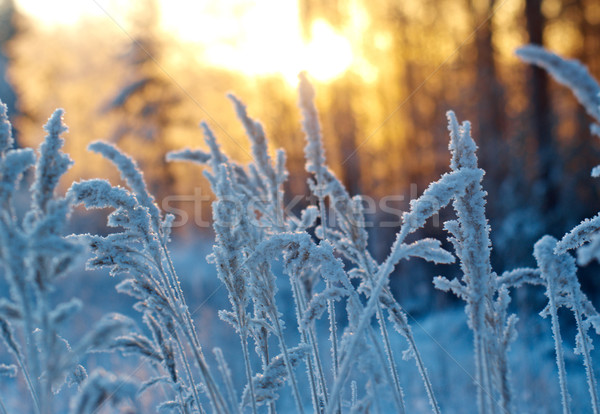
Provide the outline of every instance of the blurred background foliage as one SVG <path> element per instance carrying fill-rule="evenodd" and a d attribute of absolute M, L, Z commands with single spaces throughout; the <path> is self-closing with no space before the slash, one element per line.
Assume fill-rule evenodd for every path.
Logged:
<path fill-rule="evenodd" d="M 263 0 L 207 1 L 198 6 L 175 1 L 77 2 L 78 7 L 49 9 L 43 2 L 0 0 L 0 97 L 11 108 L 21 146 L 37 146 L 45 134 L 40 127 L 56 107 L 64 107 L 70 131 L 65 148 L 76 162 L 64 184 L 80 178 L 107 177 L 117 183 L 118 176 L 103 159 L 85 150 L 92 140 L 105 139 L 116 143 L 138 160 L 161 206 L 186 212 L 190 220 L 177 230 L 180 237 L 211 230 L 199 224 L 210 220 L 210 192 L 200 169 L 186 164 L 166 164 L 163 157 L 168 150 L 204 146 L 198 121 L 207 120 L 227 153 L 237 160 L 250 160 L 248 144 L 225 93 L 233 92 L 247 104 L 250 115 L 263 123 L 272 148 L 283 147 L 287 151 L 289 175 L 288 196 L 307 194 L 303 155 L 304 144 L 296 102 L 296 73 L 306 69 L 314 80 L 329 163 L 353 194 L 362 193 L 377 199 L 395 196 L 388 206 L 405 210 L 409 201 L 448 168 L 449 159 L 445 112 L 449 109 L 473 123 L 473 134 L 480 147 L 480 164 L 487 172 L 484 183 L 489 194 L 488 207 L 497 270 L 532 263 L 531 246 L 543 233 L 559 236 L 586 217 L 600 210 L 599 186 L 588 173 L 600 161 L 600 144 L 589 135 L 590 120 L 568 90 L 549 80 L 544 72 L 524 65 L 514 57 L 514 48 L 527 43 L 541 44 L 560 55 L 582 61 L 596 79 L 600 79 L 600 3 L 596 0 L 315 0 L 281 1 Z M 372 227 L 372 247 L 376 256 L 384 256 L 397 228 Z M 397 218 L 379 210 L 372 215 L 375 223 Z M 76 14 L 84 2 L 96 12 Z M 407 290 L 421 289 L 414 279 L 403 286 Z M 432 234 L 442 236 L 440 228 L 431 228 Z"/>

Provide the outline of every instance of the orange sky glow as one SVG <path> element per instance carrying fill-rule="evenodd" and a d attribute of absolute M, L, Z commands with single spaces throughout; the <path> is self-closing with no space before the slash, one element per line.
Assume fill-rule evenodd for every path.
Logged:
<path fill-rule="evenodd" d="M 215 66 L 244 73 L 249 76 L 280 75 L 291 85 L 296 85 L 298 72 L 305 70 L 317 81 L 326 82 L 338 77 L 348 70 L 353 70 L 367 81 L 374 80 L 377 75 L 376 68 L 367 63 L 353 46 L 352 38 L 366 25 L 360 9 L 355 10 L 351 27 L 336 29 L 324 20 L 317 20 L 312 23 L 309 40 L 302 39 L 298 5 L 296 1 L 262 0 L 210 0 L 196 3 L 183 0 L 161 0 L 161 22 L 163 29 L 177 37 L 184 42 L 198 45 L 203 60 Z M 51 2 L 44 0 L 18 0 L 17 4 L 21 11 L 48 26 L 75 24 L 83 18 L 105 19 L 107 24 L 115 25 L 115 21 L 127 28 L 128 7 L 115 0 L 55 0 Z"/>

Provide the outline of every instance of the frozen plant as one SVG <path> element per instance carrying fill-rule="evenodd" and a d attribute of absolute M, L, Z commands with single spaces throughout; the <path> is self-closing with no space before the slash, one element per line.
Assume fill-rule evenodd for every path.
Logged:
<path fill-rule="evenodd" d="M 474 355 L 476 371 L 477 400 L 480 413 L 496 411 L 497 405 L 503 413 L 511 412 L 511 397 L 507 354 L 510 344 L 515 338 L 515 330 L 516 316 L 506 314 L 510 298 L 508 289 L 512 285 L 501 284 L 490 263 L 491 243 L 489 236 L 490 231 L 485 212 L 486 195 L 481 186 L 483 171 L 478 168 L 476 153 L 477 148 L 470 134 L 470 122 L 459 124 L 453 112 L 448 112 L 449 129 L 451 138 L 449 148 L 452 154 L 451 167 L 454 171 L 467 170 L 480 172 L 478 178 L 468 183 L 463 193 L 454 197 L 453 204 L 458 219 L 445 222 L 444 227 L 451 235 L 450 240 L 459 259 L 463 275 L 461 279 L 449 280 L 440 276 L 433 281 L 438 289 L 452 292 L 465 301 L 469 324 L 474 336 Z"/>
<path fill-rule="evenodd" d="M 396 328 L 409 342 L 409 354 L 414 358 L 423 379 L 428 396 L 434 412 L 440 412 L 434 393 L 432 385 L 413 337 L 405 312 L 393 297 L 387 285 L 388 279 L 394 267 L 401 257 L 390 254 L 387 261 L 380 266 L 372 257 L 368 251 L 368 239 L 364 224 L 364 213 L 360 196 L 351 197 L 332 171 L 327 168 L 317 113 L 314 103 L 314 90 L 303 73 L 301 74 L 299 91 L 301 108 L 303 115 L 303 126 L 306 136 L 305 154 L 307 171 L 313 174 L 314 179 L 309 179 L 309 186 L 318 199 L 320 220 L 321 224 L 316 232 L 320 237 L 333 243 L 339 253 L 358 266 L 351 272 L 362 280 L 359 290 L 374 298 L 359 330 L 365 329 L 364 325 L 371 319 L 372 309 L 376 311 L 387 358 L 387 369 L 392 377 L 395 398 L 403 405 L 403 397 L 398 377 L 396 363 L 391 346 L 382 307 L 388 310 L 390 319 Z M 420 228 L 428 217 L 434 214 L 450 200 L 437 199 L 433 191 L 429 191 L 411 207 L 413 216 L 424 212 L 423 206 L 428 205 L 429 209 L 420 223 L 413 226 L 404 225 L 392 250 L 396 251 L 407 246 L 402 244 L 404 237 Z M 454 260 L 452 256 L 440 248 L 439 242 L 432 240 L 422 240 L 410 246 L 412 251 L 403 258 L 420 257 L 437 263 L 448 263 Z M 462 190 L 456 175 L 452 177 L 444 177 L 431 188 L 444 189 L 450 193 Z M 348 345 L 350 351 L 340 373 L 334 376 L 343 378 L 350 366 L 357 340 L 353 338 Z M 326 198 L 337 216 L 338 228 L 327 228 L 328 221 L 325 205 Z M 371 289 L 378 271 L 382 270 L 380 292 L 373 295 Z M 341 391 L 342 380 L 338 380 L 333 391 L 334 396 Z M 356 333 L 349 330 L 345 334 L 357 338 Z M 330 299 L 327 307 L 332 308 Z M 332 339 L 335 332 L 332 328 Z"/>
<path fill-rule="evenodd" d="M 187 413 L 196 412 L 206 413 L 200 394 L 205 390 L 212 410 L 219 413 L 230 413 L 229 409 L 207 363 L 167 247 L 173 216 L 163 217 L 148 191 L 142 175 L 135 162 L 112 145 L 102 142 L 90 144 L 90 149 L 101 154 L 116 166 L 132 191 L 113 185 L 104 180 L 90 180 L 74 183 L 68 192 L 75 204 L 84 204 L 86 208 L 114 208 L 108 219 L 108 226 L 122 229 L 107 236 L 91 235 L 81 236 L 91 248 L 93 255 L 88 262 L 88 268 L 92 269 L 108 267 L 112 275 L 125 273 L 128 277 L 117 286 L 117 290 L 138 299 L 135 308 L 143 314 L 143 320 L 151 333 L 151 337 L 138 333 L 128 333 L 118 338 L 113 347 L 127 353 L 136 353 L 145 358 L 158 374 L 142 385 L 142 391 L 156 385 L 169 384 L 173 391 L 173 400 L 162 403 L 161 408 Z M 199 375 L 193 367 L 199 367 Z"/>
<path fill-rule="evenodd" d="M 577 249 L 579 265 L 584 265 L 600 257 L 600 213 L 593 218 L 585 220 L 570 231 L 559 241 L 549 236 L 545 236 L 536 243 L 534 253 L 544 281 L 549 302 L 542 315 L 551 315 L 562 399 L 563 413 L 570 413 L 570 397 L 568 389 L 560 329 L 558 321 L 557 308 L 566 307 L 573 311 L 577 326 L 577 331 L 575 353 L 583 356 L 593 413 L 600 413 L 600 401 L 590 352 L 593 348 L 592 340 L 588 333 L 591 327 L 600 335 L 600 317 L 592 304 L 581 290 L 576 274 L 576 262 L 567 252 L 573 249 Z M 575 60 L 567 60 L 538 46 L 528 45 L 517 50 L 517 55 L 524 61 L 544 68 L 559 82 L 570 88 L 579 101 L 596 122 L 591 127 L 591 132 L 600 138 L 600 86 L 585 67 Z M 592 170 L 592 177 L 600 177 L 600 165 Z"/>
<path fill-rule="evenodd" d="M 107 315 L 76 344 L 70 345 L 60 333 L 64 326 L 82 309 L 82 302 L 75 298 L 57 305 L 51 300 L 57 281 L 68 273 L 83 251 L 83 246 L 75 239 L 62 235 L 73 206 L 73 197 L 58 195 L 56 190 L 59 180 L 72 164 L 71 159 L 61 151 L 64 142 L 61 136 L 67 129 L 62 120 L 63 110 L 56 110 L 44 127 L 48 135 L 40 146 L 38 156 L 30 149 L 14 149 L 10 123 L 7 118 L 5 105 L 0 103 L 0 229 L 0 266 L 9 288 L 9 296 L 0 298 L 0 331 L 4 344 L 14 360 L 14 364 L 2 366 L 2 374 L 13 376 L 20 375 L 25 381 L 32 400 L 28 411 L 40 414 L 53 414 L 59 405 L 53 395 L 58 393 L 65 382 L 74 385 L 88 384 L 86 370 L 79 364 L 87 351 L 106 348 L 111 338 L 129 328 L 129 320 L 119 315 Z M 25 175 L 32 166 L 35 173 L 28 192 L 32 202 L 27 206 L 18 197 L 25 180 Z M 6 413 L 6 409 L 0 398 L 0 412 Z"/>
<path fill-rule="evenodd" d="M 283 152 L 279 150 L 274 166 L 269 155 L 262 126 L 248 117 L 246 109 L 237 98 L 230 97 L 251 141 L 254 161 L 244 168 L 223 154 L 207 124 L 202 124 L 208 151 L 188 149 L 168 154 L 169 160 L 184 160 L 210 166 L 212 173 L 205 172 L 217 197 L 213 205 L 216 242 L 211 260 L 217 264 L 217 270 L 229 293 L 233 312 L 221 312 L 221 316 L 235 327 L 241 337 L 244 358 L 249 359 L 244 343 L 249 329 L 256 343 L 265 376 L 272 377 L 274 359 L 268 359 L 268 336 L 271 332 L 277 337 L 284 366 L 278 369 L 290 381 L 299 413 L 303 408 L 292 370 L 296 363 L 288 362 L 291 347 L 284 342 L 277 309 L 275 276 L 270 269 L 271 258 L 283 255 L 284 271 L 289 277 L 295 301 L 298 325 L 302 340 L 298 346 L 307 345 L 311 355 L 306 361 L 314 412 L 337 412 L 345 405 L 342 389 L 352 375 L 354 366 L 365 373 L 382 372 L 367 382 L 365 399 L 354 408 L 376 401 L 375 393 L 386 382 L 392 391 L 397 411 L 404 412 L 404 399 L 383 311 L 387 310 L 392 324 L 408 341 L 409 349 L 406 355 L 414 359 L 422 376 L 433 412 L 440 412 L 430 379 L 411 331 L 407 315 L 392 295 L 388 285 L 390 275 L 399 260 L 419 257 L 437 263 L 451 263 L 454 259 L 436 240 L 424 239 L 408 244 L 406 238 L 421 228 L 430 217 L 454 199 L 462 195 L 470 184 L 480 180 L 482 172 L 475 168 L 458 168 L 431 185 L 404 216 L 402 228 L 388 258 L 380 265 L 368 253 L 363 211 L 360 197 L 351 198 L 341 183 L 327 167 L 314 100 L 314 91 L 305 76 L 300 77 L 300 103 L 307 140 L 305 151 L 307 171 L 315 176 L 308 183 L 317 199 L 317 206 L 307 206 L 299 219 L 287 216 L 282 206 L 282 185 L 286 178 Z M 328 313 L 331 350 L 331 381 L 324 369 L 315 323 L 324 312 Z M 281 381 L 267 381 L 274 388 L 267 391 L 254 389 L 259 383 L 253 380 L 246 387 L 242 404 L 258 405 L 270 400 L 269 411 L 274 411 L 275 390 L 280 387 Z M 348 324 L 340 338 L 337 332 L 339 328 L 334 302 L 345 301 Z M 329 228 L 325 205 L 328 201 L 338 216 L 338 226 Z M 316 218 L 321 218 L 316 233 L 321 240 L 318 244 L 304 231 L 315 223 Z M 336 252 L 343 255 L 357 266 L 349 273 L 335 256 Z M 376 313 L 382 336 L 376 336 L 369 322 Z M 252 298 L 254 317 L 244 314 Z M 355 276 L 362 281 L 357 290 L 349 281 Z M 251 375 L 250 364 L 246 362 L 247 378 Z M 319 291 L 320 280 L 325 287 Z"/>
<path fill-rule="evenodd" d="M 116 405 L 134 399 L 157 386 L 167 392 L 157 408 L 160 412 L 193 413 L 274 413 L 291 403 L 295 412 L 335 413 L 383 411 L 410 412 L 400 378 L 399 350 L 392 348 L 392 326 L 408 344 L 402 358 L 415 362 L 432 413 L 443 412 L 434 391 L 436 378 L 430 378 L 409 322 L 410 315 L 398 303 L 390 287 L 390 277 L 400 261 L 418 258 L 442 265 L 460 260 L 461 274 L 457 279 L 435 278 L 434 285 L 463 299 L 473 339 L 477 412 L 482 413 L 513 413 L 508 350 L 515 337 L 517 317 L 509 312 L 510 290 L 526 283 L 544 286 L 549 302 L 542 315 L 551 315 L 564 413 L 571 412 L 557 308 L 571 308 L 577 321 L 576 353 L 583 357 L 593 411 L 599 413 L 597 383 L 591 358 L 592 341 L 588 330 L 600 327 L 600 317 L 579 287 L 574 260 L 566 250 L 578 248 L 580 264 L 600 256 L 600 217 L 583 222 L 560 241 L 545 236 L 534 248 L 539 269 L 520 268 L 497 275 L 490 265 L 490 231 L 485 212 L 486 196 L 468 121 L 460 124 L 452 112 L 448 113 L 451 159 L 450 170 L 430 185 L 402 216 L 402 223 L 387 257 L 380 264 L 369 252 L 362 196 L 351 196 L 327 165 L 312 86 L 305 75 L 300 75 L 299 102 L 306 138 L 305 155 L 310 189 L 316 201 L 296 217 L 284 208 L 284 185 L 288 176 L 284 150 L 270 151 L 262 125 L 250 117 L 244 104 L 233 95 L 229 97 L 250 141 L 252 161 L 244 166 L 225 155 L 207 123 L 202 124 L 206 150 L 181 150 L 167 155 L 169 161 L 190 161 L 208 167 L 204 172 L 216 197 L 213 206 L 214 247 L 208 258 L 228 293 L 229 305 L 218 316 L 237 332 L 245 377 L 235 378 L 222 350 L 214 348 L 217 372 L 209 366 L 168 248 L 173 217 L 160 212 L 135 161 L 110 143 L 94 142 L 89 149 L 104 156 L 118 168 L 127 188 L 99 179 L 74 183 L 64 198 L 54 194 L 58 180 L 71 163 L 61 152 L 63 125 L 58 111 L 45 126 L 49 134 L 37 162 L 32 150 L 11 150 L 10 128 L 2 112 L 0 127 L 0 201 L 4 205 L 0 219 L 0 253 L 12 296 L 0 302 L 0 332 L 16 363 L 0 365 L 0 375 L 23 375 L 39 414 L 53 413 L 51 390 L 66 377 L 82 386 L 70 407 L 74 413 L 93 413 L 110 401 Z M 116 290 L 134 297 L 145 327 L 141 330 L 123 317 L 110 314 L 70 349 L 56 332 L 63 321 L 80 310 L 76 300 L 52 308 L 47 297 L 54 280 L 70 269 L 74 257 L 81 255 L 83 243 L 91 248 L 88 269 L 108 268 L 111 275 L 127 275 Z M 88 377 L 77 361 L 90 349 L 108 349 L 141 356 L 153 371 L 140 386 L 99 370 Z M 578 97 L 598 121 L 598 86 L 579 63 L 565 61 L 533 46 L 518 53 L 556 73 L 558 78 L 575 89 Z M 88 234 L 65 238 L 60 234 L 73 206 L 81 204 L 90 209 L 112 208 L 107 224 L 114 231 L 104 236 Z M 445 222 L 455 254 L 448 252 L 439 240 L 418 237 L 421 230 L 433 215 L 452 203 L 457 219 Z M 32 208 L 22 218 L 15 207 L 15 191 L 23 173 L 35 163 L 37 171 L 31 188 Z M 285 316 L 281 288 L 290 288 L 296 319 Z"/>
<path fill-rule="evenodd" d="M 573 93 L 589 114 L 594 118 L 597 123 L 600 123 L 600 86 L 596 80 L 591 76 L 587 68 L 579 62 L 575 60 L 567 60 L 547 50 L 540 46 L 530 44 L 519 48 L 516 53 L 519 58 L 525 62 L 530 63 L 543 68 L 551 74 L 555 80 L 570 88 Z M 592 124 L 592 132 L 599 136 L 600 126 L 597 124 Z"/>
<path fill-rule="evenodd" d="M 545 283 L 547 296 L 549 301 L 547 307 L 540 313 L 545 317 L 550 315 L 552 320 L 552 328 L 555 342 L 557 363 L 559 371 L 559 379 L 561 390 L 563 410 L 564 414 L 570 413 L 570 396 L 568 391 L 563 349 L 557 310 L 561 307 L 567 307 L 573 311 L 577 326 L 577 332 L 575 353 L 583 356 L 593 411 L 596 414 L 600 412 L 597 384 L 590 352 L 594 348 L 588 332 L 592 326 L 600 334 L 600 317 L 594 307 L 581 290 L 576 274 L 576 266 L 574 258 L 567 253 L 556 253 L 557 240 L 550 236 L 545 236 L 536 243 L 534 253 L 541 271 L 541 275 Z"/>
<path fill-rule="evenodd" d="M 276 164 L 272 165 L 261 125 L 249 118 L 243 105 L 238 99 L 229 95 L 252 143 L 252 153 L 255 160 L 248 168 L 248 172 L 240 165 L 230 160 L 221 151 L 214 135 L 206 123 L 202 124 L 206 142 L 211 152 L 185 150 L 168 154 L 170 161 L 183 160 L 210 165 L 212 172 L 204 171 L 218 199 L 213 205 L 213 225 L 216 236 L 215 246 L 209 260 L 217 265 L 217 275 L 227 288 L 232 307 L 231 311 L 220 310 L 219 316 L 230 324 L 240 336 L 248 384 L 246 396 L 242 402 L 242 406 L 248 403 L 256 413 L 258 403 L 270 402 L 271 411 L 276 394 L 271 392 L 272 398 L 255 398 L 253 377 L 248 346 L 248 337 L 252 335 L 263 370 L 267 370 L 271 363 L 268 338 L 271 333 L 276 334 L 285 364 L 287 378 L 291 381 L 298 412 L 302 411 L 301 399 L 283 335 L 282 325 L 275 301 L 276 288 L 271 275 L 265 268 L 250 269 L 247 263 L 260 242 L 272 231 L 286 228 L 291 223 L 283 221 L 283 202 L 282 185 L 287 175 L 284 165 L 285 159 L 283 152 L 278 152 Z M 253 302 L 253 314 L 248 312 L 249 303 Z"/>

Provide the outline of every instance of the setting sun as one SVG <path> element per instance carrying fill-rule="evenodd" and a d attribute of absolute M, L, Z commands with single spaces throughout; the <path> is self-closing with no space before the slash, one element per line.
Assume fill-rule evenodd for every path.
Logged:
<path fill-rule="evenodd" d="M 291 84 L 295 85 L 298 73 L 305 70 L 314 78 L 320 81 L 326 81 L 336 78 L 349 68 L 353 62 L 353 55 L 350 42 L 325 21 L 316 19 L 311 26 L 310 39 L 306 41 L 302 39 L 298 7 L 297 2 L 283 2 L 274 0 L 262 1 L 241 1 L 231 2 L 225 7 L 216 2 L 191 5 L 180 0 L 163 5 L 162 21 L 165 29 L 176 34 L 181 40 L 197 44 L 203 52 L 202 57 L 208 62 L 217 66 L 251 75 L 281 75 Z"/>
<path fill-rule="evenodd" d="M 350 41 L 324 20 L 318 19 L 312 22 L 308 40 L 303 39 L 297 2 L 284 2 L 275 0 L 249 1 L 240 0 L 224 2 L 212 1 L 193 3 L 182 0 L 161 1 L 161 22 L 164 30 L 178 37 L 181 41 L 197 46 L 201 58 L 211 65 L 253 76 L 280 75 L 291 85 L 296 85 L 298 72 L 306 71 L 316 80 L 326 82 L 339 77 L 355 63 L 354 55 Z M 20 0 L 18 4 L 25 13 L 31 15 L 49 25 L 73 24 L 83 17 L 92 18 L 110 18 L 117 22 L 125 21 L 128 9 L 114 1 L 101 1 L 77 2 L 74 8 L 72 2 L 65 0 L 52 2 L 52 7 L 45 0 Z"/>
<path fill-rule="evenodd" d="M 299 67 L 306 65 L 304 69 L 312 75 L 317 80 L 325 81 L 337 77 L 350 67 L 353 62 L 353 54 L 351 46 L 347 39 L 337 33 L 328 23 L 323 20 L 317 20 L 312 23 L 311 32 L 312 38 L 303 51 Z"/>

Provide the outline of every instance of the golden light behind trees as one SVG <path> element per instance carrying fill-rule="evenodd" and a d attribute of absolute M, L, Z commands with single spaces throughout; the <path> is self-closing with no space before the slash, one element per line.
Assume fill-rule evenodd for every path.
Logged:
<path fill-rule="evenodd" d="M 527 68 L 513 57 L 512 50 L 530 38 L 525 5 L 534 0 L 438 0 L 329 2 L 322 0 L 278 1 L 239 1 L 227 2 L 207 1 L 195 6 L 183 1 L 133 3 L 140 13 L 115 9 L 115 2 L 99 2 L 121 27 L 101 12 L 69 25 L 41 25 L 32 19 L 9 46 L 12 65 L 9 75 L 19 94 L 23 115 L 18 122 L 24 145 L 36 145 L 44 135 L 37 127 L 57 105 L 65 108 L 70 131 L 66 149 L 77 162 L 69 178 L 105 175 L 106 165 L 84 150 L 93 139 L 112 139 L 139 159 L 149 182 L 165 180 L 161 157 L 171 148 L 204 146 L 198 122 L 207 119 L 229 152 L 241 160 L 248 160 L 248 144 L 225 93 L 233 92 L 253 110 L 252 117 L 262 120 L 271 141 L 286 149 L 295 194 L 304 190 L 302 148 L 295 90 L 297 72 L 307 70 L 317 85 L 317 96 L 329 160 L 348 187 L 377 197 L 390 194 L 408 194 L 409 183 L 423 185 L 447 166 L 444 113 L 450 108 L 474 121 L 474 131 L 491 154 L 481 154 L 483 163 L 517 156 L 534 166 L 538 146 L 531 121 Z M 600 10 L 594 0 L 584 0 L 568 3 L 547 0 L 539 8 L 545 46 L 581 60 L 599 75 Z M 556 102 L 555 113 L 569 129 L 554 131 L 559 146 L 575 133 L 585 133 L 574 118 L 582 115 L 568 94 L 549 85 L 551 101 Z M 198 169 L 177 165 L 167 174 L 172 176 L 158 193 L 163 197 L 172 193 L 192 195 Z M 153 79 L 120 105 L 105 110 L 124 87 L 142 79 Z M 511 174 L 504 168 L 489 168 L 489 180 L 501 182 Z M 149 4 L 154 4 L 155 25 L 144 24 Z M 142 65 L 122 57 L 136 50 Z M 528 179 L 535 180 L 535 167 L 526 167 Z"/>

